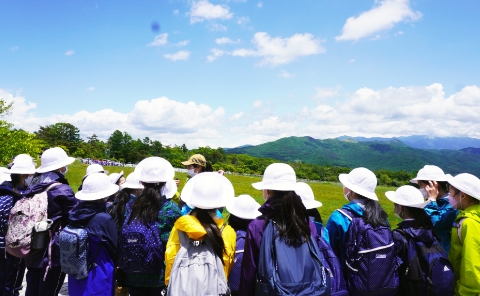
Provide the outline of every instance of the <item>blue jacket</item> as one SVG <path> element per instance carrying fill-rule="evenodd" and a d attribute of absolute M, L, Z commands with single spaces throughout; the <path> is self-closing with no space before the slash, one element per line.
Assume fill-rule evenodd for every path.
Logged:
<path fill-rule="evenodd" d="M 314 224 L 317 231 L 317 234 L 323 238 L 329 244 L 330 244 L 329 233 L 327 229 L 325 228 L 321 222 L 314 221 L 312 216 L 310 219 L 313 223 Z"/>
<path fill-rule="evenodd" d="M 110 215 L 106 213 L 106 207 L 105 203 L 99 202 L 89 202 L 81 201 L 71 212 L 69 216 L 69 224 L 76 226 L 83 226 L 89 235 L 89 258 L 92 259 L 98 251 L 94 266 L 90 271 L 86 279 L 79 280 L 69 275 L 68 281 L 69 285 L 69 295 L 76 296 L 99 295 L 111 296 L 114 294 L 115 270 L 115 265 L 114 260 L 117 248 L 117 230 L 114 222 Z"/>
<path fill-rule="evenodd" d="M 437 234 L 440 239 L 439 243 L 444 249 L 448 255 L 450 248 L 451 234 L 451 230 L 453 226 L 454 221 L 458 214 L 458 211 L 451 207 L 448 200 L 448 193 L 442 197 L 438 198 L 436 202 L 431 202 L 424 208 L 427 214 L 430 218 Z"/>
<path fill-rule="evenodd" d="M 330 240 L 330 245 L 343 266 L 345 261 L 345 248 L 343 247 L 345 242 L 347 232 L 351 223 L 351 221 L 344 215 L 338 211 L 334 211 L 331 215 L 327 223 L 326 228 L 328 232 Z M 345 205 L 341 209 L 346 209 L 356 213 L 356 214 L 363 217 L 363 209 L 361 205 L 362 200 L 355 200 Z"/>
<path fill-rule="evenodd" d="M 48 191 L 48 203 L 47 216 L 54 221 L 50 229 L 53 234 L 51 252 L 51 262 L 52 266 L 59 266 L 60 264 L 59 260 L 60 254 L 58 243 L 58 230 L 66 226 L 68 221 L 68 216 L 70 212 L 76 205 L 78 201 L 75 197 L 73 192 L 64 176 L 57 172 L 53 171 L 44 173 L 34 178 L 34 184 L 25 193 L 26 196 L 32 196 L 35 194 L 43 192 L 53 183 L 62 183 Z M 30 256 L 25 258 L 25 263 L 27 267 L 34 268 L 44 268 L 49 264 L 48 255 L 48 245 L 44 251 L 36 255 Z"/>
<path fill-rule="evenodd" d="M 13 184 L 9 181 L 4 181 L 0 186 L 0 248 L 5 248 L 5 236 L 7 231 L 8 221 L 11 209 L 17 200 L 21 198 L 25 188 L 17 187 L 18 193 L 13 192 Z"/>

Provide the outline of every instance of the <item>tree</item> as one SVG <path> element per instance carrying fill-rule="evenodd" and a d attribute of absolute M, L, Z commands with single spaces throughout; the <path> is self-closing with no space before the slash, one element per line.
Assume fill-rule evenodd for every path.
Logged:
<path fill-rule="evenodd" d="M 68 148 L 68 150 L 74 153 L 80 143 L 83 141 L 80 136 L 80 132 L 78 128 L 73 125 L 69 123 L 56 123 L 56 124 L 44 126 L 40 126 L 39 130 L 35 132 L 37 138 L 46 142 L 51 146 L 60 146 L 62 145 Z"/>

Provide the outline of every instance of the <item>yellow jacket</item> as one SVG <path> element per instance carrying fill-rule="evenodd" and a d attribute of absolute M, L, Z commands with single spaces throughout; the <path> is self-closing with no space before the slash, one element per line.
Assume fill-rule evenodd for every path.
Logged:
<path fill-rule="evenodd" d="M 196 217 L 190 215 L 186 215 L 177 219 L 171 232 L 166 246 L 165 259 L 166 266 L 165 273 L 165 284 L 168 285 L 172 266 L 176 255 L 180 248 L 180 243 L 178 233 L 179 230 L 185 232 L 191 240 L 202 240 L 206 234 L 206 231 Z M 223 254 L 224 270 L 227 279 L 234 262 L 236 245 L 236 234 L 232 227 L 226 224 L 222 232 L 222 237 L 224 241 L 225 250 Z M 221 228 L 225 222 L 223 219 L 216 219 L 217 226 Z"/>
<path fill-rule="evenodd" d="M 451 235 L 451 247 L 449 255 L 449 259 L 451 262 L 454 270 L 456 283 L 455 291 L 455 295 L 464 296 L 472 296 L 480 294 L 480 221 L 480 205 L 476 204 L 469 207 L 459 214 L 455 222 L 458 223 L 462 220 L 461 234 L 462 242 L 458 236 L 458 228 L 453 228 Z"/>

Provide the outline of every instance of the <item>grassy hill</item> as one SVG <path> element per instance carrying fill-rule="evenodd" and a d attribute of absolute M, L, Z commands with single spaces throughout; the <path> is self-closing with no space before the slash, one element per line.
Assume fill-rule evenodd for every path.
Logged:
<path fill-rule="evenodd" d="M 352 168 L 362 166 L 374 170 L 384 169 L 394 171 L 404 170 L 410 172 L 416 171 L 426 164 L 433 164 L 442 168 L 446 173 L 455 174 L 466 172 L 480 176 L 480 156 L 471 150 L 430 150 L 412 148 L 398 140 L 386 141 L 373 141 L 359 142 L 350 138 L 341 140 L 335 139 L 320 140 L 309 137 L 287 137 L 276 141 L 253 146 L 229 149 L 226 153 L 239 154 L 246 154 L 257 157 L 267 157 L 279 160 L 292 162 L 299 161 L 307 163 L 322 165 L 342 166 Z"/>

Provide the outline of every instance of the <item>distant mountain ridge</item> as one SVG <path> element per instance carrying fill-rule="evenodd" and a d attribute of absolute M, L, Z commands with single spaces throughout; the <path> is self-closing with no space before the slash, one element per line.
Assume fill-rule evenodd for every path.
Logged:
<path fill-rule="evenodd" d="M 458 150 L 471 147 L 476 148 L 480 148 L 480 139 L 478 139 L 467 137 L 432 137 L 421 135 L 415 135 L 413 136 L 404 136 L 391 138 L 375 137 L 370 138 L 362 137 L 356 137 L 342 136 L 335 139 L 343 140 L 348 139 L 352 139 L 361 142 L 369 142 L 373 141 L 388 142 L 394 139 L 400 140 L 407 145 L 414 148 L 423 149 L 435 149 L 439 150 L 443 149 Z"/>
<path fill-rule="evenodd" d="M 433 164 L 439 166 L 446 172 L 454 175 L 463 172 L 468 172 L 480 176 L 480 149 L 472 148 L 457 150 L 420 149 L 411 147 L 398 138 L 367 141 L 363 141 L 350 137 L 320 140 L 309 137 L 289 137 L 255 146 L 228 149 L 226 152 L 230 154 L 246 154 L 258 157 L 267 157 L 283 161 L 292 162 L 299 161 L 313 164 L 338 166 L 354 168 L 362 166 L 374 170 L 384 169 L 394 171 L 404 170 L 410 172 L 415 172 L 427 164 Z"/>

